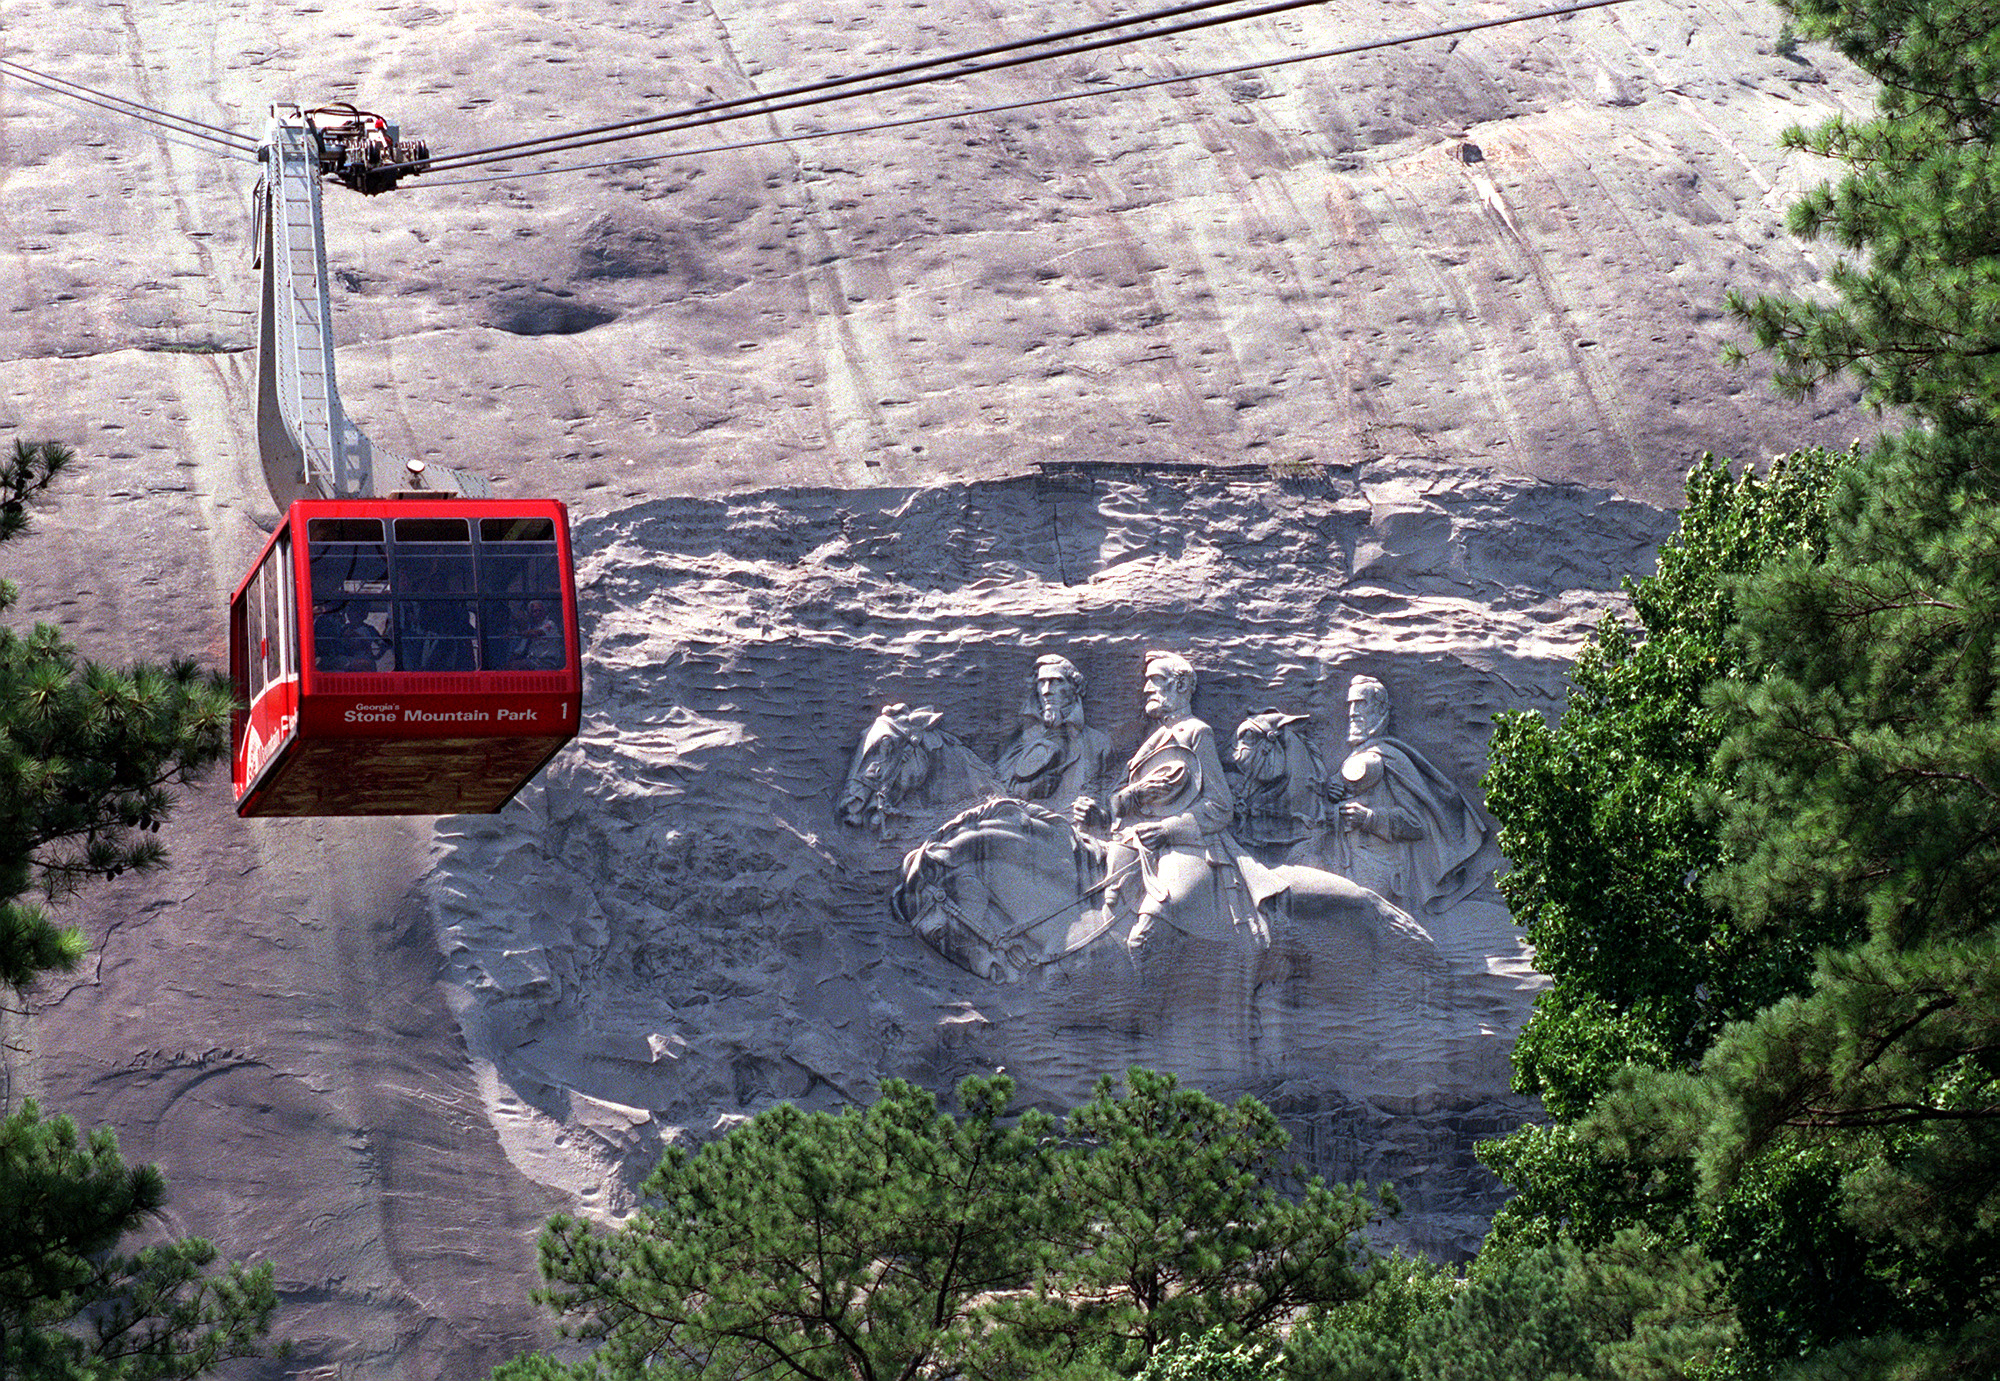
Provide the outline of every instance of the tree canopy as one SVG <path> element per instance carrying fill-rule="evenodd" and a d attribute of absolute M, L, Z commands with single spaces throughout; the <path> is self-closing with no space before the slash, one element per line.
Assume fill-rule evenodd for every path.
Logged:
<path fill-rule="evenodd" d="M 215 1271 L 216 1250 L 200 1237 L 171 1240 L 127 1253 L 118 1245 L 165 1202 L 166 1184 L 155 1167 L 126 1165 L 108 1128 L 82 1136 L 67 1117 L 44 1118 L 33 1100 L 0 1121 L 0 1376 L 28 1381 L 182 1381 L 205 1374 L 224 1360 L 255 1354 L 277 1303 L 270 1268 L 229 1263 Z"/>
<path fill-rule="evenodd" d="M 1739 1375 L 1992 1375 L 2000 1366 L 2000 657 L 2000 160 L 1994 118 L 2000 94 L 2000 30 L 1988 6 L 1965 0 L 1791 0 L 1801 33 L 1826 40 L 1882 82 L 1876 113 L 1787 135 L 1851 169 L 1796 208 L 1793 227 L 1868 256 L 1831 271 L 1832 300 L 1735 299 L 1734 306 L 1794 392 L 1845 371 L 1897 418 L 1885 438 L 1829 475 L 1818 502 L 1822 536 L 1776 547 L 1713 585 L 1730 606 L 1710 671 L 1679 689 L 1664 672 L 1633 689 L 1658 715 L 1705 725 L 1703 743 L 1644 738 L 1647 711 L 1619 712 L 1599 673 L 1654 661 L 1653 619 L 1636 650 L 1609 639 L 1578 675 L 1578 726 L 1505 728 L 1495 814 L 1556 850 L 1564 821 L 1633 820 L 1634 848 L 1604 851 L 1588 827 L 1578 837 L 1606 868 L 1608 906 L 1597 910 L 1530 846 L 1512 893 L 1556 981 L 1519 1051 L 1523 1085 L 1544 1092 L 1555 1120 L 1488 1151 L 1493 1164 L 1528 1191 L 1508 1213 L 1522 1241 L 1646 1220 L 1698 1243 L 1720 1267 L 1745 1334 L 1730 1363 Z M 1586 1215 L 1564 1210 L 1565 1195 L 1602 1190 Z M 1692 486 L 1687 524 L 1707 521 Z"/>
<path fill-rule="evenodd" d="M 126 1165 L 108 1128 L 83 1135 L 68 1117 L 45 1117 L 32 1099 L 0 1120 L 0 1377 L 37 1381 L 184 1381 L 228 1359 L 253 1354 L 276 1306 L 271 1267 L 215 1266 L 216 1251 L 202 1238 L 179 1239 L 124 1253 L 119 1244 L 161 1210 L 167 1187 L 156 1167 Z M 23 636 L 0 626 L 0 983 L 23 995 L 42 973 L 73 967 L 85 950 L 79 931 L 58 925 L 28 893 L 65 898 L 87 880 L 160 865 L 165 856 L 156 836 L 173 803 L 172 789 L 190 784 L 225 753 L 230 703 L 224 680 L 187 662 L 115 669 L 81 659 L 49 625 Z M 0 468 L 0 542 L 20 534 L 30 519 L 29 503 L 74 460 L 67 447 L 19 442 Z M 0 612 L 14 603 L 17 587 L 0 580 Z"/>
<path fill-rule="evenodd" d="M 870 1106 L 810 1115 L 781 1104 L 691 1155 L 672 1150 L 644 1187 L 645 1205 L 608 1233 L 567 1216 L 553 1220 L 542 1241 L 543 1298 L 564 1313 L 573 1334 L 599 1343 L 589 1360 L 565 1366 L 536 1355 L 502 1366 L 495 1381 L 564 1377 L 655 1378 L 785 1375 L 821 1381 L 929 1376 L 1090 1378 L 1137 1374 L 1163 1351 L 1206 1337 L 1220 1354 L 1270 1334 L 1274 1325 L 1361 1293 L 1365 1275 L 1358 1235 L 1371 1213 L 1361 1194 L 1312 1182 L 1288 1195 L 1282 1130 L 1254 1099 L 1227 1108 L 1163 1075 L 1132 1069 L 1122 1090 L 1107 1078 L 1063 1126 L 1033 1109 L 1010 1116 L 1011 1080 L 969 1079 L 958 1088 L 959 1114 L 940 1111 L 932 1094 L 892 1080 Z"/>
<path fill-rule="evenodd" d="M 1789 129 L 1782 143 L 1846 163 L 1849 173 L 1806 194 L 1789 212 L 1794 233 L 1867 255 L 1865 263 L 1843 258 L 1829 273 L 1832 300 L 1731 296 L 1731 305 L 1750 328 L 1754 343 L 1776 359 L 1780 389 L 1800 393 L 1841 372 L 1858 379 L 1870 401 L 1939 422 L 2000 425 L 2000 161 L 1995 158 L 1996 117 L 2000 117 L 2000 53 L 1988 0 L 1783 0 L 1800 36 L 1824 40 L 1879 81 L 1876 113 L 1870 118 L 1835 118 L 1814 129 Z"/>
<path fill-rule="evenodd" d="M 230 704 L 227 680 L 186 660 L 115 668 L 80 659 L 52 626 L 39 625 L 25 635 L 0 626 L 0 982 L 20 991 L 46 970 L 72 968 L 84 952 L 81 934 L 53 923 L 28 893 L 63 898 L 87 880 L 158 866 L 165 854 L 155 835 L 171 806 L 172 790 L 190 784 L 226 754 Z M 10 458 L 0 465 L 0 542 L 19 534 L 29 521 L 29 503 L 73 462 L 73 452 L 57 444 L 17 442 Z M 0 613 L 16 602 L 17 587 L 0 580 Z"/>

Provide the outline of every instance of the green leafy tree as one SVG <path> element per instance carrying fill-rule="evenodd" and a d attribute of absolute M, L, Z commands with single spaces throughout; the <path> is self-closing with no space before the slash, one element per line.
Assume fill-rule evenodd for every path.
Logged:
<path fill-rule="evenodd" d="M 1637 626 L 1607 615 L 1573 671 L 1571 697 L 1555 726 L 1535 714 L 1504 715 L 1496 725 L 1484 787 L 1511 868 L 1499 884 L 1550 980 L 1513 1052 L 1516 1089 L 1539 1096 L 1551 1120 L 1482 1146 L 1481 1156 L 1517 1192 L 1496 1223 L 1497 1240 L 1549 1242 L 1566 1233 L 1590 1245 L 1637 1221 L 1670 1221 L 1689 1211 L 1694 1178 L 1687 1158 L 1628 1159 L 1599 1156 L 1579 1136 L 1578 1121 L 1630 1068 L 1691 1069 L 1725 1026 L 1806 985 L 1822 930 L 1746 929 L 1702 891 L 1723 853 L 1712 800 L 1726 783 L 1712 762 L 1724 725 L 1709 698 L 1718 684 L 1753 680 L 1761 669 L 1734 641 L 1734 580 L 1789 552 L 1808 565 L 1823 557 L 1826 497 L 1849 458 L 1814 449 L 1738 477 L 1709 456 L 1690 470 L 1680 525 L 1660 551 L 1656 574 L 1625 584 Z"/>
<path fill-rule="evenodd" d="M 166 1187 L 156 1168 L 125 1165 L 107 1128 L 82 1137 L 68 1117 L 47 1118 L 28 1100 L 0 1122 L 0 1376 L 28 1381 L 147 1381 L 195 1377 L 225 1360 L 253 1354 L 276 1306 L 271 1269 L 213 1268 L 216 1253 L 206 1241 L 188 1238 L 121 1253 L 118 1245 L 161 1209 Z M 80 932 L 58 925 L 28 893 L 64 898 L 88 879 L 157 866 L 164 857 L 155 835 L 172 804 L 171 789 L 189 784 L 225 752 L 229 701 L 224 681 L 187 663 L 116 670 L 83 661 L 46 625 L 24 636 L 0 627 L 0 983 L 21 996 L 43 972 L 72 968 L 85 951 Z M 0 542 L 19 534 L 29 521 L 29 502 L 72 463 L 72 453 L 58 445 L 18 443 L 0 469 Z M 0 581 L 0 611 L 15 602 L 16 587 Z"/>
<path fill-rule="evenodd" d="M 1283 1135 L 1268 1111 L 1248 1100 L 1230 1109 L 1146 1070 L 1130 1070 L 1123 1095 L 1108 1079 L 1062 1129 L 1041 1112 L 1005 1115 L 1013 1085 L 1004 1078 L 966 1080 L 957 1091 L 961 1114 L 940 1113 L 932 1094 L 891 1080 L 871 1106 L 811 1115 L 781 1104 L 691 1155 L 672 1151 L 644 1187 L 646 1203 L 618 1229 L 603 1232 L 569 1216 L 553 1220 L 542 1241 L 543 1300 L 563 1312 L 568 1332 L 597 1346 L 587 1360 L 566 1364 L 535 1355 L 502 1366 L 495 1381 L 780 1376 L 872 1381 L 923 1376 L 1101 1378 L 1140 1373 L 1156 1355 L 1212 1335 L 1221 1354 L 1275 1340 L 1276 1324 L 1362 1289 L 1357 1232 L 1369 1216 L 1359 1196 L 1308 1184 L 1299 1200 L 1284 1197 Z"/>
<path fill-rule="evenodd" d="M 1419 1257 L 1406 1257 L 1397 1252 L 1372 1263 L 1366 1290 L 1354 1299 L 1319 1311 L 1288 1332 L 1284 1342 L 1281 1374 L 1302 1381 L 1410 1381 L 1419 1351 L 1430 1346 L 1431 1319 L 1448 1308 L 1464 1285 L 1461 1274 Z"/>
<path fill-rule="evenodd" d="M 1743 1334 L 1731 1364 L 1750 1375 L 1918 1307 L 1889 1283 L 1896 1270 L 1841 1207 L 1840 1175 L 1823 1155 L 1771 1155 L 1751 1175 L 1704 1194 L 1700 1144 L 1663 1131 L 1678 1124 L 1665 1107 L 1630 1120 L 1638 1135 L 1612 1134 L 1594 1110 L 1645 1071 L 1693 1072 L 1726 1031 L 1811 986 L 1817 952 L 1861 935 L 1853 909 L 1790 907 L 1749 920 L 1713 886 L 1742 845 L 1724 836 L 1721 806 L 1739 789 L 1735 768 L 1717 756 L 1732 723 L 1724 701 L 1767 677 L 1773 663 L 1741 637 L 1743 584 L 1778 561 L 1815 571 L 1827 561 L 1833 505 L 1862 461 L 1811 450 L 1739 479 L 1710 459 L 1691 472 L 1681 526 L 1661 551 L 1657 575 L 1628 584 L 1638 629 L 1607 619 L 1578 666 L 1568 707 L 1554 727 L 1535 716 L 1510 716 L 1496 729 L 1487 795 L 1515 870 L 1501 884 L 1551 980 L 1515 1050 L 1516 1087 L 1541 1096 L 1551 1119 L 1481 1148 L 1481 1156 L 1517 1193 L 1497 1218 L 1488 1257 L 1571 1238 L 1585 1251 L 1600 1249 L 1621 1229 L 1644 1223 L 1714 1260 Z"/>
<path fill-rule="evenodd" d="M 1223 1329 L 1218 1328 L 1197 1338 L 1178 1342 L 1153 1355 L 1139 1374 L 1139 1381 L 1269 1381 L 1277 1372 L 1267 1351 L 1245 1344 L 1231 1345 Z"/>
<path fill-rule="evenodd" d="M 1803 914 L 1865 923 L 1860 942 L 1821 953 L 1809 989 L 1763 1009 L 1719 1038 L 1698 1072 L 1649 1079 L 1593 1117 L 1605 1146 L 1683 1146 L 1695 1159 L 1705 1200 L 1722 1202 L 1778 1165 L 1811 1162 L 1831 1185 L 1840 1222 L 1868 1243 L 1867 1269 L 1894 1302 L 1858 1327 L 1874 1346 L 1905 1348 L 1909 1365 L 1961 1366 L 1968 1375 L 2000 1366 L 1992 1323 L 2000 1308 L 2000 833 L 2000 741 L 1994 648 L 2000 645 L 2000 529 L 1991 506 L 2000 435 L 1983 427 L 1955 433 L 1943 425 L 1894 437 L 1871 455 L 1864 479 L 1841 493 L 1829 560 L 1818 568 L 1780 561 L 1744 594 L 1743 642 L 1770 670 L 1724 697 L 1732 726 L 1717 763 L 1732 776 L 1725 825 L 1732 856 L 1715 892 L 1751 925 Z"/>
<path fill-rule="evenodd" d="M 1724 862 L 1709 893 L 1747 928 L 1817 925 L 1852 936 L 1820 952 L 1808 985 L 1723 1030 L 1697 1069 L 1649 1073 L 1593 1108 L 1585 1130 L 1606 1153 L 1679 1154 L 1694 1164 L 1701 1202 L 1713 1209 L 1806 1166 L 1887 1302 L 1839 1337 L 1801 1348 L 1785 1376 L 2000 1374 L 2000 1010 L 1995 1009 L 2000 911 L 2000 422 L 2000 160 L 1994 118 L 2000 91 L 2000 31 L 1989 6 L 1964 0 L 1795 0 L 1787 6 L 1807 38 L 1828 40 L 1881 81 L 1876 113 L 1791 138 L 1848 163 L 1851 172 L 1802 204 L 1795 225 L 1869 256 L 1834 271 L 1832 302 L 1740 301 L 1736 305 L 1794 390 L 1844 370 L 1912 424 L 1882 440 L 1833 494 L 1824 561 L 1780 558 L 1740 589 L 1740 645 L 1763 674 L 1719 689 Z"/>

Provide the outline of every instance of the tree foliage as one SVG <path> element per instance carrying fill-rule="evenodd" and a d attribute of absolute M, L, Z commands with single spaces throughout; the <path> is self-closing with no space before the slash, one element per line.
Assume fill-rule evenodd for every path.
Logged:
<path fill-rule="evenodd" d="M 1226 1354 L 1299 1313 L 1360 1293 L 1359 1231 L 1369 1214 L 1359 1194 L 1308 1184 L 1299 1199 L 1283 1196 L 1282 1136 L 1269 1112 L 1250 1100 L 1228 1109 L 1164 1076 L 1133 1069 L 1122 1092 L 1107 1079 L 1062 1128 L 1041 1112 L 1006 1113 L 1013 1086 L 1003 1076 L 961 1084 L 959 1116 L 939 1111 L 932 1094 L 888 1080 L 875 1104 L 834 1114 L 771 1108 L 694 1154 L 672 1151 L 645 1185 L 646 1204 L 613 1232 L 559 1216 L 542 1238 L 543 1299 L 564 1313 L 569 1331 L 598 1345 L 589 1360 L 565 1366 L 542 1356 L 520 1358 L 496 1371 L 496 1381 L 565 1377 L 658 1378 L 766 1375 L 870 1381 L 926 1376 L 1095 1378 L 1138 1373 L 1164 1352 L 1207 1336 Z"/>
<path fill-rule="evenodd" d="M 164 853 L 155 836 L 170 807 L 173 789 L 190 784 L 226 753 L 230 703 L 226 679 L 184 660 L 118 669 L 80 659 L 52 626 L 40 625 L 24 635 L 0 626 L 0 982 L 19 990 L 44 971 L 73 967 L 84 951 L 81 935 L 52 923 L 41 906 L 22 898 L 34 888 L 54 898 L 68 895 L 85 881 L 158 866 Z M 28 519 L 27 503 L 73 462 L 72 452 L 51 443 L 17 443 L 10 461 L 0 465 L 0 540 L 20 533 Z M 14 585 L 0 581 L 0 612 L 18 597 Z"/>
<path fill-rule="evenodd" d="M 1847 163 L 1847 175 L 1809 193 L 1790 209 L 1790 226 L 1800 237 L 1827 239 L 1849 253 L 1867 252 L 1865 264 L 1842 258 L 1828 274 L 1833 300 L 1730 297 L 1731 306 L 1777 363 L 1779 387 L 1798 394 L 1842 371 L 1858 379 L 1870 401 L 1943 423 L 2000 424 L 2000 165 L 1995 146 L 2000 114 L 2000 49 L 1988 0 L 1785 0 L 1796 33 L 1831 45 L 1880 81 L 1873 118 L 1835 118 L 1813 130 L 1787 130 L 1783 143 Z"/>
<path fill-rule="evenodd" d="M 1011 1126 L 1001 1120 L 1011 1088 L 997 1079 L 963 1085 L 964 1119 L 940 1113 L 929 1094 L 892 1080 L 874 1105 L 836 1115 L 803 1113 L 786 1104 L 759 1115 L 693 1156 L 673 1149 L 643 1187 L 647 1203 L 615 1233 L 602 1233 L 572 1216 L 556 1217 L 542 1239 L 540 1268 L 553 1286 L 543 1298 L 575 1321 L 577 1335 L 601 1342 L 587 1374 L 726 1377 L 769 1371 L 802 1378 L 911 1378 L 978 1345 L 986 1296 L 1020 1288 L 1028 1277 L 1023 1246 L 1042 1237 L 1033 1190 L 1046 1171 L 1048 1122 L 1034 1113 Z"/>
<path fill-rule="evenodd" d="M 1848 175 L 1802 202 L 1793 226 L 1868 256 L 1832 271 L 1832 300 L 1733 303 L 1792 391 L 1845 371 L 1910 423 L 1858 458 L 1826 491 L 1824 551 L 1786 550 L 1724 587 L 1736 609 L 1728 641 L 1739 672 L 1714 678 L 1703 694 L 1718 731 L 1706 769 L 1717 822 L 1711 868 L 1691 873 L 1702 901 L 1754 946 L 1788 954 L 1797 977 L 1747 999 L 1695 1052 L 1632 1041 L 1583 1073 L 1556 1132 L 1527 1142 L 1552 1176 L 1581 1164 L 1617 1188 L 1660 1185 L 1660 1166 L 1677 1167 L 1685 1219 L 1727 1274 L 1745 1337 L 1737 1370 L 1790 1377 L 1990 1375 L 2000 1360 L 2000 961 L 2000 291 L 2000 191 L 1994 118 L 2000 91 L 2000 26 L 1977 0 L 1788 0 L 1785 6 L 1806 38 L 1826 39 L 1882 82 L 1876 112 L 1787 139 L 1848 163 Z M 1613 1023 L 1646 1005 L 1639 992 L 1604 1002 Z"/>
<path fill-rule="evenodd" d="M 254 1354 L 276 1304 L 271 1268 L 215 1267 L 216 1252 L 205 1240 L 188 1238 L 122 1252 L 119 1244 L 162 1208 L 166 1185 L 155 1167 L 125 1165 L 108 1128 L 82 1136 L 66 1117 L 44 1118 L 32 1100 L 0 1121 L 0 1377 L 42 1381 L 183 1381 L 232 1358 Z M 229 703 L 225 680 L 185 662 L 117 670 L 82 660 L 45 624 L 24 636 L 0 627 L 0 983 L 23 992 L 44 972 L 72 967 L 83 954 L 83 938 L 22 896 L 35 886 L 52 899 L 67 896 L 88 879 L 157 866 L 164 856 L 155 836 L 172 804 L 172 793 L 220 759 L 226 748 Z M 20 534 L 30 518 L 29 502 L 74 461 L 70 450 L 50 443 L 18 443 L 0 470 L 0 541 Z M 16 587 L 0 580 L 0 612 L 15 602 Z"/>
<path fill-rule="evenodd" d="M 1572 1381 L 1673 1381 L 1710 1375 L 1738 1338 L 1737 1318 L 1719 1288 L 1717 1270 L 1695 1246 L 1675 1245 L 1644 1229 L 1628 1229 L 1591 1248 L 1564 1237 L 1515 1251 L 1483 1253 L 1463 1276 L 1434 1266 L 1391 1260 L 1368 1295 L 1296 1332 L 1287 1345 L 1286 1374 L 1314 1381 L 1512 1381 L 1525 1377 Z"/>
<path fill-rule="evenodd" d="M 248 1269 L 234 1262 L 215 1272 L 216 1250 L 202 1239 L 171 1240 L 126 1254 L 118 1243 L 164 1204 L 165 1183 L 155 1167 L 126 1165 L 108 1128 L 82 1138 L 68 1117 L 43 1118 L 32 1100 L 0 1123 L 0 1376 L 31 1381 L 181 1381 L 202 1375 L 225 1360 L 255 1354 L 277 1303 L 270 1266 Z"/>
<path fill-rule="evenodd" d="M 1360 1193 L 1311 1180 L 1292 1184 L 1282 1157 L 1290 1138 L 1266 1106 L 1247 1097 L 1227 1107 L 1165 1075 L 1134 1068 L 1121 1091 L 1111 1079 L 1100 1080 L 1092 1099 L 1070 1114 L 1047 1188 L 1062 1211 L 1049 1216 L 1051 1254 L 1038 1288 L 1043 1301 L 1055 1303 L 1061 1329 L 1078 1341 L 1110 1346 L 1121 1368 L 1136 1365 L 1169 1341 L 1216 1333 L 1232 1342 L 1255 1337 L 1309 1308 L 1355 1297 L 1363 1281 L 1357 1235 L 1370 1213 Z"/>
<path fill-rule="evenodd" d="M 1691 1069 L 1726 1025 L 1807 984 L 1815 947 L 1831 937 L 1825 927 L 1744 927 L 1703 891 L 1723 855 L 1713 802 L 1728 780 L 1712 761 L 1725 729 L 1710 697 L 1716 685 L 1756 680 L 1762 668 L 1733 638 L 1737 615 L 1733 581 L 1784 554 L 1810 566 L 1824 557 L 1826 496 L 1852 457 L 1811 450 L 1775 463 L 1764 477 L 1705 457 L 1690 471 L 1680 526 L 1661 549 L 1656 574 L 1626 584 L 1637 626 L 1607 615 L 1572 673 L 1572 694 L 1556 725 L 1530 713 L 1500 717 L 1484 786 L 1512 869 L 1499 883 L 1550 981 L 1514 1050 L 1515 1086 L 1540 1097 L 1552 1120 L 1482 1147 L 1481 1156 L 1518 1192 L 1498 1220 L 1499 1240 L 1602 1242 L 1621 1227 L 1685 1215 L 1695 1181 L 1685 1157 L 1605 1158 L 1580 1139 L 1577 1122 L 1630 1068 Z"/>

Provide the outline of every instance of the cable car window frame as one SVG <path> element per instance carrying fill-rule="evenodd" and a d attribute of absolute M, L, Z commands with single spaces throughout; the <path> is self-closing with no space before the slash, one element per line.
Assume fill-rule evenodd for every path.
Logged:
<path fill-rule="evenodd" d="M 430 514 L 382 517 L 313 517 L 306 523 L 307 565 L 313 583 L 314 669 L 318 673 L 355 671 L 415 676 L 569 671 L 572 640 L 565 625 L 572 615 L 557 519 L 545 514 L 461 516 Z M 374 667 L 341 665 L 361 658 L 343 643 L 321 647 L 320 631 L 349 633 L 352 624 L 338 624 L 355 600 L 363 601 L 363 630 L 379 653 Z"/>
<path fill-rule="evenodd" d="M 390 546 L 390 583 L 394 605 L 396 668 L 399 673 L 460 674 L 480 671 L 480 631 L 478 617 L 478 573 L 469 520 L 455 515 L 392 518 Z"/>

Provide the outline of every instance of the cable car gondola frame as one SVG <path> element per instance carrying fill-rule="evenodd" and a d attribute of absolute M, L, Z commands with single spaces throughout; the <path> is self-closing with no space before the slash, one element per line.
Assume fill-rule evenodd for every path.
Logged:
<path fill-rule="evenodd" d="M 498 811 L 576 731 L 581 713 L 580 655 L 566 509 L 559 501 L 400 497 L 388 499 L 301 499 L 293 504 L 230 601 L 230 651 L 238 708 L 233 727 L 233 780 L 239 816 L 434 815 Z"/>

